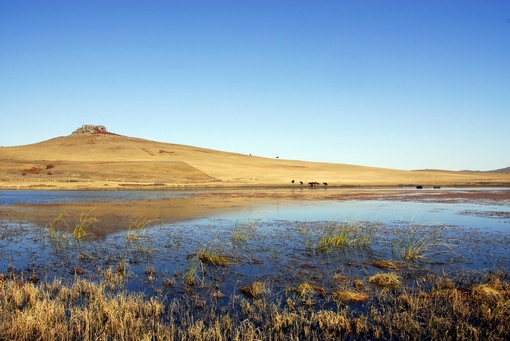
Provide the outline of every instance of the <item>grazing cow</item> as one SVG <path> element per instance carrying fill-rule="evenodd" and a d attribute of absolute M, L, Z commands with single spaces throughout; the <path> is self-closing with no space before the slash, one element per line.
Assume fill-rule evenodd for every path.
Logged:
<path fill-rule="evenodd" d="M 434 186 L 434 189 L 440 189 L 442 187 L 438 186 Z"/>
<path fill-rule="evenodd" d="M 324 183 L 323 181 L 323 185 L 326 186 L 329 184 L 325 182 Z"/>
<path fill-rule="evenodd" d="M 303 185 L 303 183 L 304 182 L 300 181 L 300 184 Z"/>
<path fill-rule="evenodd" d="M 416 189 L 423 189 L 423 186 L 416 186 Z"/>
<path fill-rule="evenodd" d="M 292 180 L 291 183 L 294 183 L 296 181 Z"/>
<path fill-rule="evenodd" d="M 309 182 L 308 184 L 312 187 L 320 184 L 317 182 Z"/>

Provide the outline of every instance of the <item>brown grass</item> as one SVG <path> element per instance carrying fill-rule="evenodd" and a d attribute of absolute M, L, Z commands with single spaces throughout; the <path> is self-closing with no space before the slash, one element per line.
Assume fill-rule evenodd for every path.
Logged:
<path fill-rule="evenodd" d="M 338 290 L 333 293 L 333 296 L 335 300 L 353 303 L 368 301 L 366 300 L 370 299 L 370 295 L 364 293 L 348 290 Z"/>
<path fill-rule="evenodd" d="M 405 171 L 343 164 L 319 163 L 260 157 L 243 154 L 231 153 L 168 143 L 164 143 L 118 135 L 85 134 L 60 137 L 29 145 L 0 148 L 0 180 L 0 188 L 21 188 L 30 186 L 36 181 L 41 188 L 49 187 L 59 189 L 105 189 L 105 185 L 126 188 L 159 184 L 167 186 L 278 186 L 289 186 L 300 187 L 299 180 L 307 184 L 311 181 L 328 182 L 328 187 L 337 186 L 393 186 L 410 185 L 436 186 L 509 185 L 510 179 L 509 174 L 451 172 L 447 171 Z M 49 179 L 42 178 L 36 172 L 56 164 L 58 169 Z M 21 171 L 25 171 L 25 176 L 21 176 Z"/>
<path fill-rule="evenodd" d="M 265 283 L 257 281 L 255 281 L 247 285 L 240 287 L 239 291 L 245 295 L 250 298 L 257 299 L 258 299 L 264 294 L 268 292 Z"/>
<path fill-rule="evenodd" d="M 403 266 L 402 264 L 398 264 L 394 262 L 387 260 L 375 260 L 373 261 L 366 264 L 368 264 L 378 268 L 385 269 L 393 269 L 397 270 L 402 268 Z"/>
<path fill-rule="evenodd" d="M 504 277 L 483 283 L 464 281 L 457 284 L 471 288 L 471 293 L 462 294 L 454 287 L 451 278 L 429 276 L 427 282 L 413 289 L 389 290 L 377 295 L 377 299 L 369 300 L 368 294 L 346 290 L 336 290 L 332 298 L 343 303 L 332 309 L 319 306 L 297 305 L 287 298 L 287 308 L 268 301 L 266 283 L 255 282 L 241 288 L 250 297 L 259 299 L 252 301 L 241 297 L 233 296 L 230 303 L 221 308 L 197 294 L 188 295 L 165 302 L 134 293 L 110 291 L 108 282 L 95 283 L 80 279 L 67 283 L 60 281 L 32 283 L 9 279 L 0 275 L 0 333 L 2 339 L 15 340 L 126 340 L 131 339 L 186 340 L 326 340 L 354 339 L 358 340 L 391 339 L 417 340 L 421 339 L 444 340 L 506 340 L 510 338 L 510 315 L 507 310 L 510 303 L 509 284 Z M 210 299 L 215 300 L 225 298 L 221 292 L 212 289 Z M 367 307 L 363 310 L 351 309 L 349 305 L 362 303 Z M 311 285 L 303 285 L 302 290 L 309 292 L 313 289 Z"/>
<path fill-rule="evenodd" d="M 397 275 L 393 273 L 380 273 L 372 276 L 368 279 L 369 283 L 371 283 L 381 287 L 397 286 L 402 284 L 402 283 Z"/>

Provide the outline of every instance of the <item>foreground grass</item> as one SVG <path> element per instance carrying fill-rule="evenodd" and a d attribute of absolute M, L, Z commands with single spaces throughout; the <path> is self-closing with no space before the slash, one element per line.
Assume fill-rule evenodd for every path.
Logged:
<path fill-rule="evenodd" d="M 35 283 L 13 279 L 3 274 L 0 279 L 0 334 L 2 339 L 17 340 L 267 340 L 340 340 L 344 339 L 369 340 L 419 340 L 423 339 L 442 340 L 504 340 L 510 338 L 510 286 L 505 273 L 493 273 L 467 279 L 463 274 L 456 279 L 434 275 L 413 288 L 396 286 L 391 289 L 381 287 L 339 290 L 329 293 L 311 286 L 303 284 L 289 292 L 286 303 L 273 301 L 271 293 L 262 282 L 256 284 L 264 289 L 257 291 L 257 295 L 245 296 L 241 290 L 230 298 L 229 304 L 220 304 L 218 299 L 204 297 L 192 292 L 184 292 L 182 296 L 171 301 L 145 297 L 138 293 L 110 290 L 107 281 L 94 282 L 80 279 L 67 283 L 60 281 Z M 313 295 L 331 295 L 330 308 L 295 302 L 292 295 L 313 301 Z"/>

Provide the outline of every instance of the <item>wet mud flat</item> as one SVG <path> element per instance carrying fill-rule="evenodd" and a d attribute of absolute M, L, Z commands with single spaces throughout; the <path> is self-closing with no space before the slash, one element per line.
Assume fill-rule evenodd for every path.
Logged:
<path fill-rule="evenodd" d="M 141 295 L 143 303 L 154 299 L 162 305 L 161 312 L 153 317 L 154 328 L 145 332 L 159 333 L 161 340 L 170 335 L 185 335 L 202 320 L 202 328 L 194 332 L 206 339 L 217 328 L 232 339 L 242 331 L 247 339 L 286 339 L 289 335 L 306 339 L 412 339 L 445 337 L 453 333 L 460 339 L 504 339 L 510 336 L 505 326 L 510 321 L 504 309 L 510 304 L 509 253 L 510 234 L 503 231 L 490 232 L 456 225 L 422 224 L 411 221 L 384 222 L 351 220 L 328 221 L 265 220 L 259 217 L 230 219 L 205 216 L 200 219 L 165 222 L 153 217 L 130 222 L 128 214 L 116 215 L 114 221 L 124 218 L 122 229 L 100 234 L 101 221 L 83 225 L 85 235 L 75 234 L 76 224 L 94 216 L 70 214 L 60 221 L 55 214 L 49 225 L 42 226 L 25 219 L 15 221 L 4 219 L 0 227 L 0 278 L 4 289 L 14 283 L 19 286 L 34 285 L 39 288 L 58 279 L 69 292 L 80 282 L 94 283 L 101 292 L 96 295 Z M 213 202 L 209 196 L 230 206 L 243 207 L 251 195 L 265 195 L 273 200 L 281 193 L 239 195 L 228 191 L 220 194 L 203 193 L 203 204 Z M 460 192 L 440 195 L 440 200 L 480 200 L 480 194 Z M 499 193 L 489 193 L 481 199 L 486 203 L 499 203 L 505 213 L 507 191 L 502 197 Z M 403 201 L 417 194 L 410 191 L 365 198 L 394 201 L 397 196 Z M 82 290 L 74 304 L 89 309 L 86 289 Z M 438 200 L 432 192 L 429 198 L 421 196 L 421 200 Z M 346 198 L 345 193 L 330 193 L 327 200 L 336 195 Z M 225 316 L 229 316 L 230 328 L 226 322 Z M 350 193 L 356 197 L 364 193 Z"/>

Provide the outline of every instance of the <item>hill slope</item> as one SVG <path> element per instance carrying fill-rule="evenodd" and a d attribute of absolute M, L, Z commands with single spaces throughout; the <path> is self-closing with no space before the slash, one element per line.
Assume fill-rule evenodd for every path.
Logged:
<path fill-rule="evenodd" d="M 405 171 L 341 164 L 322 163 L 277 159 L 272 159 L 168 143 L 164 143 L 102 132 L 73 135 L 55 138 L 35 144 L 21 146 L 0 148 L 0 187 L 5 188 L 40 187 L 77 188 L 104 188 L 103 186 L 122 188 L 156 184 L 162 186 L 232 186 L 277 185 L 300 186 L 299 182 L 303 181 L 305 186 L 310 182 L 327 182 L 329 186 L 392 186 L 419 185 L 430 186 L 465 185 L 508 185 L 510 181 L 508 174 L 478 174 L 459 172 L 435 171 Z"/>

